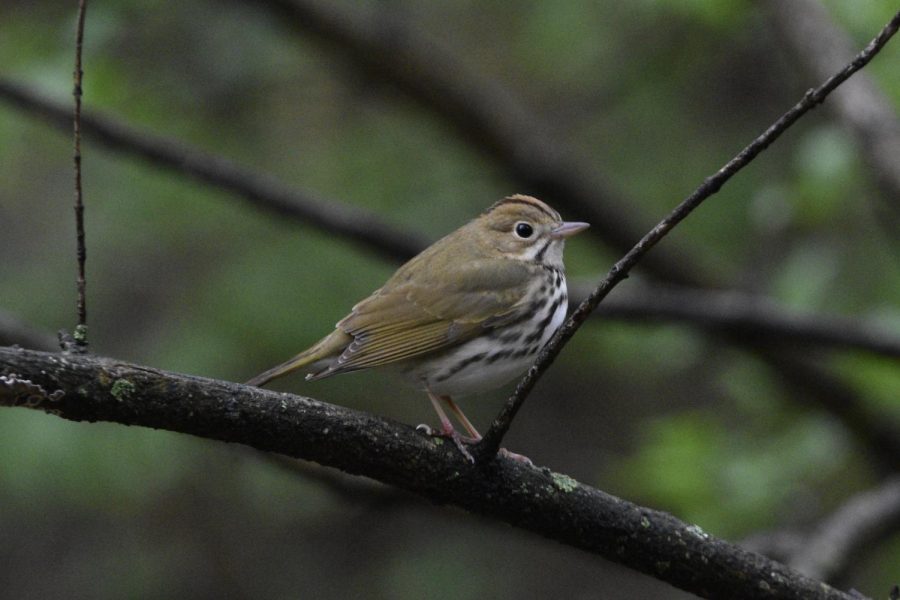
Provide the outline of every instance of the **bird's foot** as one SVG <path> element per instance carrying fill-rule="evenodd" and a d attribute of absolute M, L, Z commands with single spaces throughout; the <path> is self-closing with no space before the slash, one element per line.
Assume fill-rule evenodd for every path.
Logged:
<path fill-rule="evenodd" d="M 534 466 L 532 460 L 526 456 L 516 453 L 510 451 L 505 448 L 499 448 L 498 454 L 505 457 L 530 467 Z"/>
<path fill-rule="evenodd" d="M 474 464 L 476 461 L 465 445 L 467 443 L 473 443 L 477 441 L 473 438 L 468 438 L 460 435 L 452 426 L 448 428 L 444 428 L 440 431 L 435 430 L 429 426 L 424 424 L 417 425 L 415 430 L 423 432 L 427 435 L 436 437 L 447 438 L 451 440 L 459 451 L 466 459 L 470 463 Z"/>

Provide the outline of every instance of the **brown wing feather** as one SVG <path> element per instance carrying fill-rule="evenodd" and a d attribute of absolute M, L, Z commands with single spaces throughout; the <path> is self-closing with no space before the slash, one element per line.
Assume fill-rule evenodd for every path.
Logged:
<path fill-rule="evenodd" d="M 381 289 L 354 307 L 353 312 L 337 324 L 337 328 L 354 337 L 353 341 L 330 367 L 318 374 L 316 378 L 349 371 L 378 366 L 416 357 L 461 343 L 475 337 L 486 328 L 508 320 L 528 309 L 524 299 L 530 265 L 504 259 L 483 259 L 455 269 L 453 283 L 436 281 L 432 270 L 420 271 L 414 283 L 405 277 L 403 268 Z"/>

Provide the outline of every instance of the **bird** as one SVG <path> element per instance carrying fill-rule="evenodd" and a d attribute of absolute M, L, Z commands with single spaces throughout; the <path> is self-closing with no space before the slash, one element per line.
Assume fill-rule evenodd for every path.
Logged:
<path fill-rule="evenodd" d="M 515 193 L 495 203 L 478 216 L 436 242 L 401 266 L 383 286 L 351 308 L 351 312 L 337 323 L 333 331 L 305 351 L 245 382 L 258 387 L 306 366 L 309 370 L 305 380 L 313 381 L 340 374 L 377 367 L 391 367 L 428 395 L 442 425 L 439 433 L 420 425 L 428 433 L 449 438 L 468 461 L 475 462 L 465 445 L 478 442 L 482 437 L 452 398 L 499 387 L 525 372 L 565 319 L 568 304 L 563 254 L 565 239 L 589 227 L 585 222 L 564 222 L 558 212 L 534 197 Z M 469 435 L 463 436 L 457 432 L 442 406 L 447 406 Z"/>

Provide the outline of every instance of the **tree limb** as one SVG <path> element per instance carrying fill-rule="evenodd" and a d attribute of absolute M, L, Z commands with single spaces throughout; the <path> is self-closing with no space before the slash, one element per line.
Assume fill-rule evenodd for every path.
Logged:
<path fill-rule="evenodd" d="M 234 443 L 316 462 L 375 479 L 421 495 L 435 502 L 456 505 L 599 555 L 706 598 L 755 599 L 851 599 L 849 595 L 797 573 L 787 567 L 713 537 L 662 512 L 641 507 L 579 483 L 566 476 L 501 457 L 481 466 L 470 465 L 448 444 L 391 421 L 308 398 L 192 376 L 180 375 L 94 356 L 52 354 L 6 347 L 0 349 L 0 405 L 36 408 L 73 421 L 107 421 L 169 430 Z"/>

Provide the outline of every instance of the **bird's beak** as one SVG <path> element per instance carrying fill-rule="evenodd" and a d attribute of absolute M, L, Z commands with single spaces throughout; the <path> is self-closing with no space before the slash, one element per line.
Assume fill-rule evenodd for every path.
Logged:
<path fill-rule="evenodd" d="M 562 224 L 550 231 L 550 236 L 555 239 L 563 239 L 579 233 L 590 226 L 588 223 L 582 222 L 563 222 Z"/>

